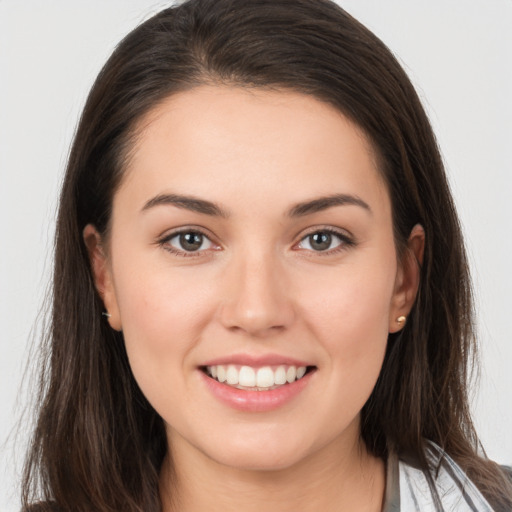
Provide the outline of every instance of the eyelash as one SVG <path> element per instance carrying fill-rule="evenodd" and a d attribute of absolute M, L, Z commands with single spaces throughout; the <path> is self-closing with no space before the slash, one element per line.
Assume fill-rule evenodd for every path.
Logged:
<path fill-rule="evenodd" d="M 355 246 L 356 244 L 355 240 L 345 232 L 329 227 L 315 227 L 314 229 L 304 235 L 294 247 L 316 234 L 327 234 L 335 237 L 340 240 L 340 244 L 334 248 L 323 251 L 319 251 L 309 250 L 309 252 L 314 253 L 315 256 L 332 256 L 346 250 L 351 247 Z"/>
<path fill-rule="evenodd" d="M 317 227 L 303 236 L 293 247 L 296 247 L 313 235 L 321 233 L 330 235 L 336 237 L 340 240 L 340 244 L 333 249 L 329 249 L 324 251 L 307 250 L 310 252 L 320 256 L 332 256 L 351 247 L 356 245 L 355 240 L 344 232 L 328 227 Z M 179 250 L 169 244 L 171 240 L 184 234 L 192 234 L 202 236 L 212 244 L 214 244 L 208 234 L 197 228 L 185 228 L 172 232 L 156 242 L 164 249 L 174 255 L 182 257 L 203 257 L 208 249 L 192 251 Z"/>
<path fill-rule="evenodd" d="M 195 228 L 183 228 L 173 232 L 167 235 L 160 239 L 157 243 L 165 250 L 169 252 L 174 255 L 182 257 L 200 257 L 204 256 L 205 250 L 190 251 L 180 250 L 169 244 L 171 240 L 184 234 L 190 234 L 199 235 L 203 237 L 207 240 L 212 244 L 215 245 L 211 240 L 210 236 L 200 229 L 193 227 Z"/>

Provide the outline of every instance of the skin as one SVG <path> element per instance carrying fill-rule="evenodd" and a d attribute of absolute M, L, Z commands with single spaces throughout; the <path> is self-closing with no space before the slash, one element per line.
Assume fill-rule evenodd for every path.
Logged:
<path fill-rule="evenodd" d="M 114 198 L 110 237 L 104 241 L 91 224 L 84 231 L 97 286 L 110 316 L 111 327 L 123 331 L 132 370 L 142 391 L 165 422 L 173 465 L 167 457 L 161 473 L 161 495 L 165 511 L 287 510 L 381 510 L 385 484 L 384 462 L 369 455 L 359 438 L 360 411 L 372 391 L 382 365 L 388 334 L 403 327 L 396 318 L 408 314 L 416 296 L 424 236 L 421 226 L 413 228 L 405 255 L 399 260 L 394 243 L 390 199 L 367 136 L 337 110 L 313 98 L 296 93 L 204 86 L 169 97 L 140 122 L 139 135 L 121 185 Z M 264 412 L 237 411 L 211 396 L 198 369 L 205 361 L 226 357 L 234 353 L 255 355 L 274 354 L 296 358 L 316 367 L 307 385 L 295 398 L 275 410 Z M 179 194 L 213 202 L 223 210 L 223 216 L 197 212 L 179 205 L 147 203 L 163 194 Z M 289 215 L 297 204 L 342 193 L 365 203 L 336 205 L 298 216 Z M 182 227 L 201 231 L 207 235 L 200 249 L 185 255 L 174 232 Z M 327 250 L 317 250 L 308 235 L 328 228 L 337 232 Z"/>

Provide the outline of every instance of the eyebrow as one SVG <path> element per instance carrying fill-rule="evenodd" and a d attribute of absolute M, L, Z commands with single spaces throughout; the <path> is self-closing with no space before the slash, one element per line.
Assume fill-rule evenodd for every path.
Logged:
<path fill-rule="evenodd" d="M 335 194 L 299 203 L 290 209 L 287 216 L 294 217 L 299 217 L 323 211 L 332 207 L 349 205 L 358 206 L 366 210 L 371 214 L 373 213 L 369 205 L 359 197 L 347 194 Z"/>
<path fill-rule="evenodd" d="M 212 202 L 194 197 L 175 194 L 159 194 L 145 203 L 142 209 L 144 211 L 160 205 L 169 205 L 203 214 L 212 216 L 225 217 L 229 216 L 228 212 L 224 210 L 219 206 Z"/>
<path fill-rule="evenodd" d="M 146 211 L 157 206 L 164 205 L 169 205 L 207 215 L 226 218 L 229 218 L 229 213 L 218 205 L 210 201 L 190 196 L 175 194 L 159 194 L 146 202 L 141 210 Z M 328 196 L 322 197 L 296 204 L 287 212 L 287 216 L 292 217 L 300 217 L 323 211 L 336 206 L 344 206 L 349 205 L 358 206 L 366 210 L 371 214 L 372 210 L 368 204 L 357 196 L 346 194 L 336 194 Z"/>

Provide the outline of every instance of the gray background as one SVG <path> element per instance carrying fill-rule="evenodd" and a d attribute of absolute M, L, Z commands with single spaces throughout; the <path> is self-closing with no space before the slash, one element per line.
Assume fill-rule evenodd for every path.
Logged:
<path fill-rule="evenodd" d="M 512 369 L 512 312 L 510 260 L 512 253 L 512 150 L 512 0 L 346 0 L 339 3 L 376 33 L 396 53 L 419 90 L 439 139 L 467 239 L 475 284 L 483 367 L 479 387 L 474 388 L 473 410 L 477 427 L 489 456 L 502 463 L 512 463 Z M 31 358 L 28 349 L 37 316 L 50 275 L 53 228 L 58 190 L 74 128 L 92 81 L 115 45 L 128 31 L 169 2 L 142 0 L 73 0 L 0 0 L 0 405 L 0 512 L 18 511 L 16 487 L 29 419 L 23 418 L 17 445 L 11 432 L 30 398 L 20 387 L 26 361 Z"/>

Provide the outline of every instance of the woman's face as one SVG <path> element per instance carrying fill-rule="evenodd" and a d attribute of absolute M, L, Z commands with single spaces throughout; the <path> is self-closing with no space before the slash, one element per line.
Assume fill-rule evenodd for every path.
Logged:
<path fill-rule="evenodd" d="M 122 329 L 133 374 L 145 396 L 165 421 L 170 447 L 180 453 L 191 453 L 233 467 L 266 469 L 285 468 L 324 452 L 357 445 L 360 411 L 372 391 L 381 368 L 389 332 L 400 329 L 396 317 L 407 313 L 414 295 L 414 281 L 398 262 L 393 237 L 390 199 L 370 144 L 361 131 L 338 111 L 314 98 L 294 93 L 205 86 L 170 97 L 151 112 L 140 125 L 140 134 L 122 183 L 115 196 L 107 259 L 95 244 L 99 239 L 90 225 L 85 231 L 99 287 L 113 328 Z"/>

